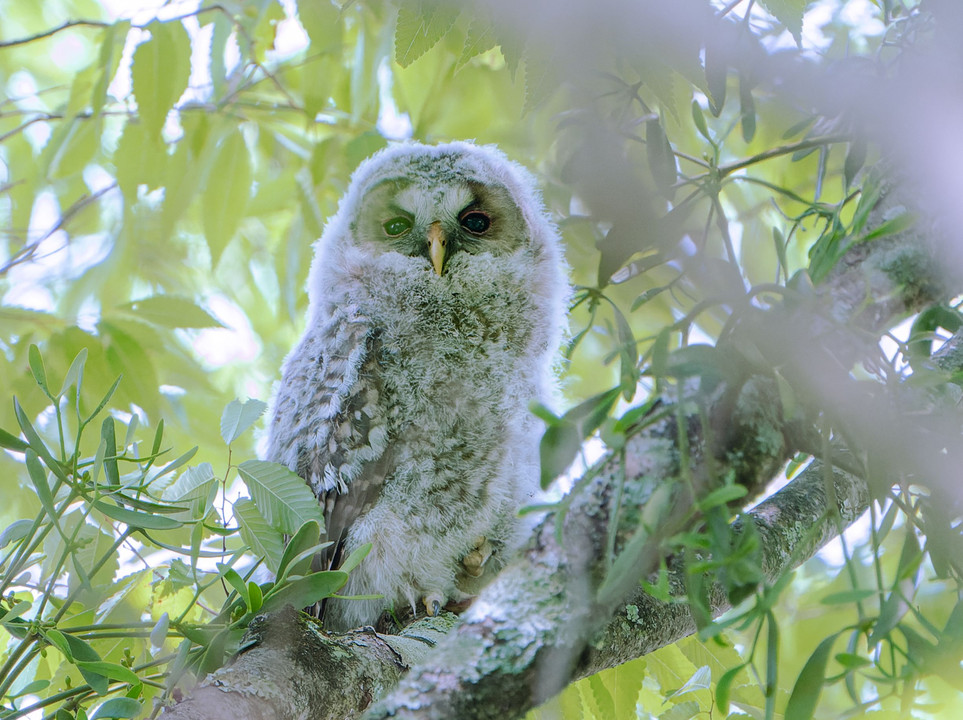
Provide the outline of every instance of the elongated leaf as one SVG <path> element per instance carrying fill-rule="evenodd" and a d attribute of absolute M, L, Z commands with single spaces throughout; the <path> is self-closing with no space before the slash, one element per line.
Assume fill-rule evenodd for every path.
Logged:
<path fill-rule="evenodd" d="M 151 135 L 159 137 L 168 113 L 187 88 L 190 74 L 190 39 L 186 30 L 180 21 L 154 22 L 145 28 L 151 32 L 151 38 L 137 47 L 134 53 L 131 68 L 132 91 L 137 102 L 140 118 Z"/>
<path fill-rule="evenodd" d="M 249 153 L 240 130 L 233 130 L 222 142 L 215 159 L 202 198 L 204 210 L 203 217 L 204 233 L 211 253 L 212 265 L 216 265 L 222 252 L 236 232 L 242 218 L 250 196 L 252 181 L 252 174 Z"/>
<path fill-rule="evenodd" d="M 342 40 L 342 32 L 341 11 L 328 0 L 299 0 L 298 5 L 298 17 L 310 40 L 312 53 L 323 53 L 336 51 L 340 48 Z"/>
<path fill-rule="evenodd" d="M 238 466 L 239 474 L 247 486 L 259 510 L 268 522 L 283 533 L 291 534 L 296 532 L 305 522 L 313 520 L 323 526 L 323 514 L 317 499 L 302 479 L 282 465 L 258 460 L 249 460 Z"/>
<path fill-rule="evenodd" d="M 104 457 L 103 462 L 107 485 L 116 486 L 120 485 L 119 472 L 116 458 L 117 450 L 116 446 L 114 418 L 109 416 L 104 419 L 101 431 L 101 435 L 104 446 Z"/>
<path fill-rule="evenodd" d="M 2 429 L 0 429 L 0 447 L 19 452 L 23 452 L 30 447 L 27 443 L 21 440 L 17 437 Z"/>
<path fill-rule="evenodd" d="M 357 567 L 371 551 L 372 547 L 372 543 L 365 543 L 354 550 L 342 563 L 339 569 L 343 572 L 349 573 Z"/>
<path fill-rule="evenodd" d="M 795 683 L 785 711 L 785 720 L 808 720 L 812 717 L 825 680 L 825 671 L 832 647 L 837 635 L 833 634 L 822 641 L 807 661 Z"/>
<path fill-rule="evenodd" d="M 165 611 L 158 620 L 150 634 L 150 641 L 152 646 L 158 648 L 163 646 L 168 634 L 170 622 L 169 614 Z"/>
<path fill-rule="evenodd" d="M 648 165 L 657 186 L 664 193 L 668 191 L 676 180 L 678 175 L 678 167 L 676 158 L 661 123 L 657 118 L 645 123 L 646 146 Z"/>
<path fill-rule="evenodd" d="M 161 469 L 147 481 L 147 484 L 151 484 L 159 478 L 173 471 L 187 463 L 196 453 L 199 447 L 195 446 L 179 457 Z M 158 425 L 158 437 L 162 430 L 162 425 Z M 157 452 L 155 448 L 155 454 Z"/>
<path fill-rule="evenodd" d="M 127 668 L 118 664 L 101 661 L 81 661 L 77 660 L 76 664 L 79 668 L 102 675 L 110 679 L 118 680 L 135 685 L 142 683 L 137 675 Z"/>
<path fill-rule="evenodd" d="M 26 519 L 20 519 L 7 526 L 0 535 L 0 550 L 11 542 L 15 542 L 27 536 L 34 524 L 34 521 Z"/>
<path fill-rule="evenodd" d="M 181 527 L 183 523 L 171 518 L 134 511 L 119 507 L 101 500 L 97 500 L 92 503 L 95 508 L 114 520 L 125 523 L 132 528 L 163 530 L 169 530 Z"/>
<path fill-rule="evenodd" d="M 227 444 L 231 443 L 257 421 L 267 408 L 267 404 L 262 401 L 254 399 L 250 399 L 242 403 L 238 400 L 233 400 L 226 406 L 221 418 L 220 428 L 222 437 Z"/>
<path fill-rule="evenodd" d="M 319 544 L 321 528 L 317 522 L 312 520 L 304 523 L 287 544 L 285 548 L 278 567 L 277 576 L 282 577 L 288 573 L 290 568 L 290 574 L 306 574 L 310 568 L 310 557 L 293 565 L 292 564 L 296 558 L 309 549 L 315 547 Z"/>
<path fill-rule="evenodd" d="M 124 305 L 121 309 L 139 318 L 160 326 L 172 328 L 193 328 L 224 327 L 221 323 L 190 299 L 183 297 L 171 295 L 154 295 Z"/>
<path fill-rule="evenodd" d="M 62 466 L 52 455 L 29 420 L 16 398 L 14 398 L 14 411 L 22 431 L 30 447 L 59 478 L 65 481 L 67 479 Z"/>
<path fill-rule="evenodd" d="M 337 592 L 347 582 L 348 574 L 340 571 L 322 571 L 298 578 L 265 596 L 261 611 L 266 612 L 271 612 L 279 609 L 289 604 L 298 609 L 309 606 Z"/>
<path fill-rule="evenodd" d="M 30 344 L 28 352 L 28 359 L 30 368 L 35 380 L 45 394 L 50 395 L 47 383 L 46 373 L 44 363 L 39 348 L 34 344 Z"/>
<path fill-rule="evenodd" d="M 260 513 L 254 502 L 248 498 L 242 498 L 234 503 L 233 510 L 240 529 L 240 533 L 243 540 L 252 550 L 255 554 L 264 559 L 267 565 L 273 572 L 277 573 L 284 550 L 284 546 L 282 534 L 268 523 Z"/>

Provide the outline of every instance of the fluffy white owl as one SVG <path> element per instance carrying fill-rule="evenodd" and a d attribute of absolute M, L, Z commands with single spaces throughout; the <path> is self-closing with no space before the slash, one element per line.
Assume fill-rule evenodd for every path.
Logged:
<path fill-rule="evenodd" d="M 433 615 L 449 601 L 464 600 L 465 582 L 497 568 L 522 539 L 517 509 L 531 502 L 538 486 L 538 443 L 543 429 L 528 408 L 532 400 L 546 401 L 553 392 L 553 362 L 562 335 L 568 288 L 559 235 L 547 216 L 530 175 L 493 147 L 459 142 L 434 146 L 405 143 L 381 151 L 358 167 L 336 213 L 319 240 L 309 276 L 309 310 L 305 335 L 285 361 L 270 428 L 269 459 L 287 465 L 305 479 L 323 504 L 329 546 L 322 566 L 336 568 L 353 549 L 372 542 L 372 551 L 352 573 L 343 595 L 383 595 L 377 600 L 328 600 L 324 613 L 325 626 L 336 631 L 376 622 L 383 610 L 421 604 Z"/>

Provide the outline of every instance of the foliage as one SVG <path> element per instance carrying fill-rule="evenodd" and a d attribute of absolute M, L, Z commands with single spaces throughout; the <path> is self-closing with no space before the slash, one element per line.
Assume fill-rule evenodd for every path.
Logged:
<path fill-rule="evenodd" d="M 651 398 L 696 376 L 721 378 L 761 369 L 750 348 L 735 356 L 719 349 L 751 308 L 774 306 L 826 278 L 848 247 L 901 233 L 914 218 L 902 213 L 868 227 L 879 178 L 863 169 L 878 153 L 846 125 L 760 87 L 758 57 L 738 53 L 739 42 L 769 52 L 783 37 L 802 43 L 806 2 L 767 0 L 735 19 L 737 2 L 708 13 L 722 32 L 661 37 L 645 23 L 624 23 L 639 35 L 593 56 L 590 73 L 565 25 L 499 22 L 497 4 L 455 5 L 431 2 L 228 2 L 117 19 L 91 0 L 74 0 L 52 7 L 8 3 L 0 37 L 0 219 L 0 382 L 14 402 L 0 403 L 0 492 L 7 501 L 1 511 L 0 717 L 19 717 L 34 708 L 56 717 L 130 717 L 187 683 L 182 672 L 214 669 L 234 648 L 251 613 L 287 599 L 304 605 L 337 590 L 344 574 L 305 574 L 322 521 L 303 484 L 254 458 L 258 402 L 224 404 L 235 395 L 268 398 L 282 360 L 304 326 L 304 283 L 314 242 L 358 162 L 397 137 L 491 141 L 539 172 L 547 205 L 564 233 L 576 291 L 565 378 L 568 412 L 536 408 L 547 424 L 542 479 L 548 484 L 582 452 L 584 438 L 599 437 L 613 450 L 660 411 Z M 956 538 L 933 530 L 925 545 L 919 526 L 925 496 L 886 491 L 860 547 L 846 549 L 845 573 L 814 560 L 791 581 L 759 585 L 752 547 L 727 548 L 723 568 L 746 601 L 725 623 L 704 626 L 703 635 L 573 686 L 536 717 L 724 717 L 731 707 L 762 717 L 835 716 L 846 709 L 878 717 L 959 711 L 959 669 Z M 879 33 L 862 34 L 837 12 L 825 33 L 824 57 L 886 58 L 918 14 L 912 3 L 878 6 Z M 890 383 L 925 370 L 938 329 L 957 330 L 958 308 L 941 306 L 919 315 L 910 342 L 879 358 L 866 382 Z M 718 552 L 727 535 L 676 538 L 674 547 Z M 781 378 L 786 405 L 811 414 L 804 391 Z M 738 487 L 700 507 L 726 520 Z M 257 561 L 279 576 L 277 584 L 256 582 Z M 236 474 L 251 498 L 229 500 Z"/>

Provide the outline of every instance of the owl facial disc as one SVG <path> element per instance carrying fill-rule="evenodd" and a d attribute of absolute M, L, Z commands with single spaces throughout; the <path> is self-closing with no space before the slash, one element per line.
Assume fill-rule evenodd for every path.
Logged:
<path fill-rule="evenodd" d="M 429 227 L 427 236 L 429 248 L 429 255 L 435 271 L 438 276 L 442 275 L 446 250 L 447 240 L 443 230 L 439 221 L 435 221 Z"/>

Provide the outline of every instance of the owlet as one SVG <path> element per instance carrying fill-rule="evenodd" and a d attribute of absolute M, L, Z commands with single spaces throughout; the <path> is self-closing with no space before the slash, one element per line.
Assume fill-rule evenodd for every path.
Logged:
<path fill-rule="evenodd" d="M 492 574 L 523 538 L 517 511 L 537 493 L 540 422 L 528 411 L 531 400 L 548 401 L 553 387 L 552 367 L 563 330 L 568 288 L 558 232 L 548 218 L 530 175 L 493 147 L 457 142 L 435 146 L 407 143 L 385 149 L 361 164 L 318 242 L 309 275 L 309 309 L 305 333 L 284 364 L 270 428 L 269 459 L 286 465 L 305 479 L 323 505 L 329 546 L 320 561 L 335 570 L 355 548 L 370 542 L 373 550 L 351 574 L 342 595 L 381 595 L 382 599 L 330 599 L 324 609 L 324 627 L 338 631 L 375 622 L 385 609 L 424 606 L 431 615 L 448 602 L 467 599 L 463 590 L 473 577 Z"/>

